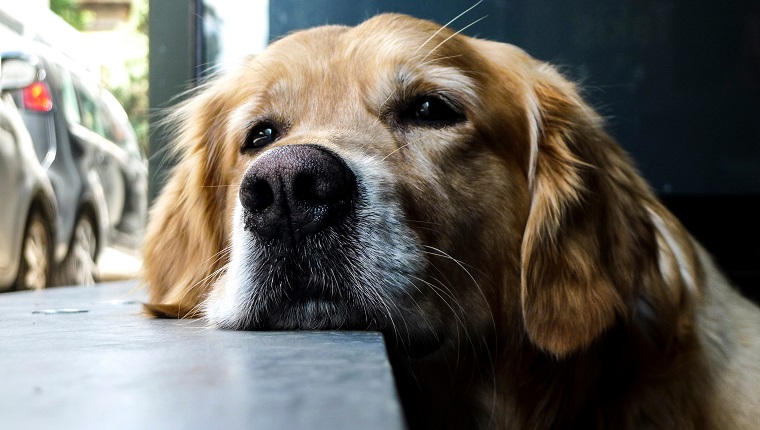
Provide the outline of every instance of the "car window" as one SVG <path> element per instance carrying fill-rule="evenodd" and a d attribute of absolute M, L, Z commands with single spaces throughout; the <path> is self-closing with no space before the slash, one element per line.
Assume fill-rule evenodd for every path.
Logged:
<path fill-rule="evenodd" d="M 61 90 L 64 115 L 69 123 L 78 124 L 82 125 L 82 121 L 76 92 L 73 80 L 70 73 L 64 67 L 58 66 L 61 83 Z"/>
<path fill-rule="evenodd" d="M 128 139 L 127 132 L 121 124 L 117 122 L 105 105 L 102 99 L 98 106 L 101 111 L 101 115 L 104 121 L 105 131 L 105 137 L 111 141 L 123 147 Z"/>
<path fill-rule="evenodd" d="M 108 125 L 106 132 L 108 138 L 131 153 L 136 155 L 140 155 L 140 150 L 136 135 L 132 126 L 126 113 L 115 97 L 104 89 L 101 93 L 103 112 L 103 116 L 106 120 Z"/>
<path fill-rule="evenodd" d="M 105 128 L 101 110 L 98 105 L 97 99 L 91 89 L 84 85 L 82 81 L 75 75 L 72 75 L 76 91 L 79 97 L 81 117 L 81 125 L 98 134 L 105 137 Z"/>

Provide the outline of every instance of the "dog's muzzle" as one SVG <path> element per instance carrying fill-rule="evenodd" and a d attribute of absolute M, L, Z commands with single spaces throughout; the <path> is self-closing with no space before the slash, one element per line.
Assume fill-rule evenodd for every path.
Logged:
<path fill-rule="evenodd" d="M 268 150 L 250 165 L 242 180 L 239 193 L 240 201 L 245 211 L 244 218 L 244 228 L 266 241 L 284 242 L 294 246 L 301 242 L 305 237 L 319 233 L 343 220 L 350 212 L 357 192 L 356 177 L 352 171 L 339 156 L 318 145 L 304 144 L 278 147 Z"/>
<path fill-rule="evenodd" d="M 241 180 L 230 261 L 223 286 L 209 302 L 208 313 L 217 326 L 253 330 L 332 329 L 379 330 L 390 334 L 394 344 L 403 345 L 405 355 L 421 356 L 439 348 L 446 336 L 442 329 L 430 324 L 438 315 L 419 313 L 429 298 L 414 281 L 424 279 L 427 262 L 415 234 L 403 221 L 403 213 L 383 170 L 366 158 L 346 159 L 329 149 L 316 144 L 300 144 L 275 147 L 265 151 L 252 161 Z M 395 321 L 403 322 L 404 332 L 400 332 Z"/>

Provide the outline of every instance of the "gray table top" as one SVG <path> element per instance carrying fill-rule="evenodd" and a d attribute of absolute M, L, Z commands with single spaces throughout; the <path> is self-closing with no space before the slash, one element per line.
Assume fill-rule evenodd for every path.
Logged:
<path fill-rule="evenodd" d="M 0 428 L 110 429 L 237 428 L 272 429 L 393 429 L 405 427 L 381 334 L 369 332 L 236 332 L 207 329 L 201 320 L 154 320 L 143 315 L 139 302 L 144 296 L 132 281 L 90 287 L 55 288 L 39 292 L 0 293 Z"/>

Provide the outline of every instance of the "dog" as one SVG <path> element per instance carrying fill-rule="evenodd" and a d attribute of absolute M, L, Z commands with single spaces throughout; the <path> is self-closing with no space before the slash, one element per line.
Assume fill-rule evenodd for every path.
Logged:
<path fill-rule="evenodd" d="M 511 45 L 467 37 L 437 24 L 402 15 L 385 13 L 354 27 L 327 26 L 296 32 L 277 41 L 238 68 L 210 81 L 168 119 L 176 126 L 176 164 L 152 210 L 144 251 L 144 279 L 151 293 L 147 309 L 156 316 L 206 318 L 213 327 L 238 330 L 374 330 L 383 332 L 411 428 L 580 429 L 760 429 L 760 310 L 733 289 L 709 256 L 657 199 L 625 153 L 605 131 L 602 118 L 582 99 L 576 86 L 554 68 Z"/>

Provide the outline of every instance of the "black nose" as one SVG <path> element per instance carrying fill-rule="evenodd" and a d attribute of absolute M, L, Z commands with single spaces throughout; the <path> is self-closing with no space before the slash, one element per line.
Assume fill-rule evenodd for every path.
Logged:
<path fill-rule="evenodd" d="M 350 211 L 356 190 L 356 177 L 341 158 L 326 149 L 316 145 L 290 145 L 270 149 L 253 162 L 245 174 L 241 183 L 239 197 L 244 210 L 245 228 L 266 239 L 300 241 L 303 237 L 320 232 L 344 219 Z"/>

